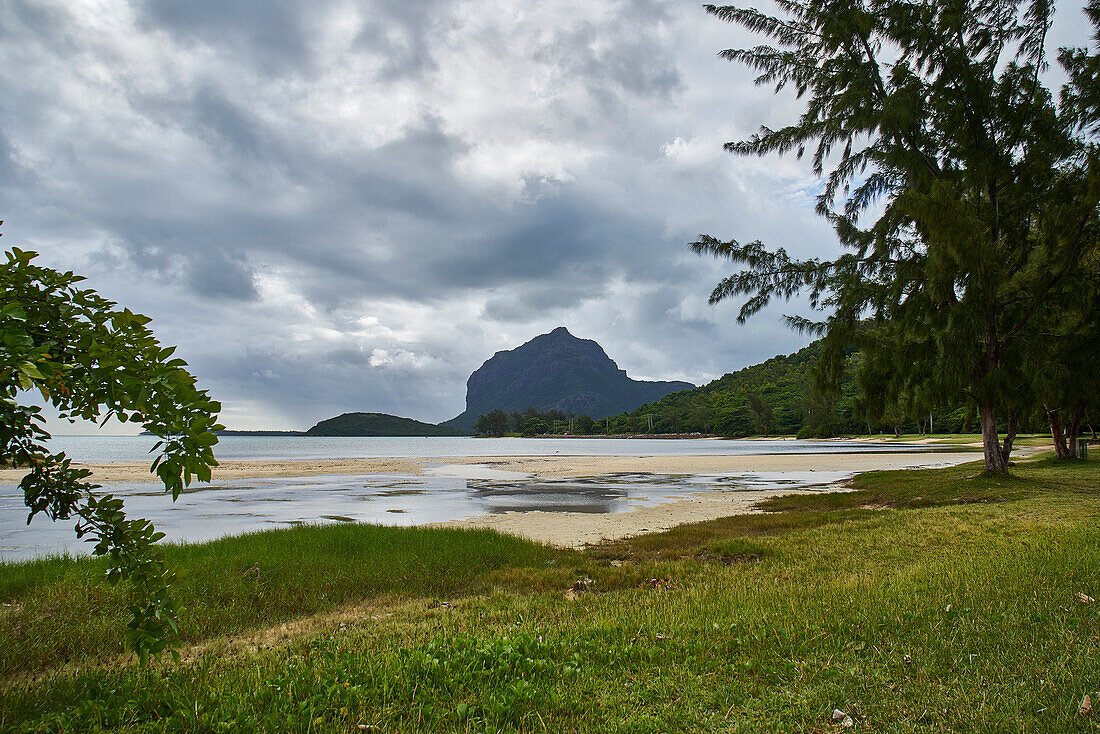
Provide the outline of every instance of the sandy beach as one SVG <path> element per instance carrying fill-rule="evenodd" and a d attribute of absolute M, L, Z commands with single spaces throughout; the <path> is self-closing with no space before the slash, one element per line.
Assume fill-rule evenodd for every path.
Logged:
<path fill-rule="evenodd" d="M 514 472 L 536 478 L 557 479 L 632 473 L 675 475 L 740 474 L 750 472 L 844 472 L 849 475 L 872 470 L 947 466 L 979 459 L 980 453 L 952 451 L 893 451 L 872 453 L 782 454 L 721 456 L 680 455 L 658 456 L 551 456 L 383 458 L 297 461 L 225 461 L 214 471 L 215 480 L 326 475 L 401 474 L 426 474 L 447 467 Z M 842 484 L 827 484 L 835 475 L 828 476 L 822 485 L 807 491 L 784 488 L 729 492 L 706 492 L 656 506 L 639 507 L 627 512 L 606 514 L 532 511 L 485 515 L 443 524 L 452 527 L 486 527 L 559 546 L 577 547 L 611 539 L 664 530 L 677 525 L 755 511 L 754 506 L 763 499 L 785 493 L 842 489 Z M 148 464 L 143 463 L 81 464 L 93 472 L 92 480 L 103 483 L 152 481 Z M 0 470 L 0 482 L 17 483 L 22 471 Z"/>
<path fill-rule="evenodd" d="M 979 459 L 980 453 L 952 451 L 899 452 L 738 455 L 589 456 L 495 456 L 337 459 L 331 460 L 225 460 L 215 469 L 212 478 L 218 480 L 277 477 L 294 477 L 339 474 L 421 474 L 439 465 L 467 465 L 527 474 L 542 478 L 574 478 L 620 473 L 693 474 L 732 473 L 755 471 L 849 471 L 855 473 L 874 470 L 944 466 Z M 146 462 L 73 464 L 92 471 L 92 480 L 104 483 L 154 481 Z M 3 468 L 0 472 L 0 482 L 17 484 L 24 471 Z"/>
<path fill-rule="evenodd" d="M 748 472 L 847 472 L 854 474 L 865 471 L 955 465 L 980 458 L 980 454 L 953 452 L 900 452 L 872 454 L 797 454 L 741 456 L 580 457 L 495 457 L 488 459 L 471 458 L 462 461 L 504 470 L 529 473 L 548 478 L 578 477 L 625 472 L 643 472 L 659 474 L 734 474 Z M 637 508 L 625 513 L 601 514 L 566 512 L 532 512 L 495 514 L 442 524 L 448 527 L 484 527 L 563 547 L 578 547 L 650 532 L 658 532 L 683 524 L 754 512 L 757 503 L 774 496 L 844 489 L 845 482 L 823 484 L 807 490 L 780 488 L 755 491 L 706 492 L 665 504 Z"/>

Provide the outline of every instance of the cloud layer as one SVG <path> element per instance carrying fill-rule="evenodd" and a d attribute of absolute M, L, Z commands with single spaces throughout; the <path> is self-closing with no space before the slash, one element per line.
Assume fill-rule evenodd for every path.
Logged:
<path fill-rule="evenodd" d="M 300 428 L 344 410 L 373 410 L 438 422 L 462 411 L 465 379 L 485 358 L 559 325 L 599 342 L 634 378 L 704 381 L 805 343 L 779 325 L 779 306 L 738 328 L 733 304 L 711 308 L 705 298 L 725 268 L 689 254 L 685 245 L 701 232 L 766 241 L 803 255 L 835 252 L 833 235 L 811 212 L 815 182 L 796 160 L 737 160 L 722 153 L 721 143 L 793 118 L 797 102 L 752 86 L 750 73 L 716 58 L 716 51 L 752 41 L 693 6 L 667 1 L 438 2 L 245 0 L 240 2 L 11 0 L 0 6 L 0 218 L 6 219 L 4 242 L 38 250 L 47 265 L 84 272 L 105 295 L 152 316 L 161 340 L 178 345 L 200 379 L 225 404 L 224 422 L 235 428 Z"/>

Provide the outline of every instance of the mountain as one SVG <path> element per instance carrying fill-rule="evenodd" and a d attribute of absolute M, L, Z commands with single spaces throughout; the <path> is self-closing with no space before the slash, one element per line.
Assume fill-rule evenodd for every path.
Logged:
<path fill-rule="evenodd" d="M 586 415 L 596 418 L 632 410 L 642 404 L 655 401 L 670 393 L 693 388 L 691 383 L 670 381 L 654 382 L 632 380 L 625 374 L 594 340 L 576 338 L 561 326 L 548 333 L 541 335 L 512 350 L 498 352 L 472 374 L 467 383 L 466 411 L 440 425 L 471 429 L 478 417 L 492 410 L 517 411 L 530 407 L 540 410 L 558 409 L 567 414 Z"/>
<path fill-rule="evenodd" d="M 369 437 L 394 436 L 451 436 L 468 435 L 468 431 L 425 423 L 411 419 L 386 414 L 355 412 L 342 415 L 321 421 L 304 433 L 308 436 L 346 436 Z"/>

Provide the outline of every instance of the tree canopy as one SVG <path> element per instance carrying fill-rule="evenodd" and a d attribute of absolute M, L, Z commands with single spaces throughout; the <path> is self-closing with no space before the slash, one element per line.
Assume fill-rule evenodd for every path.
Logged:
<path fill-rule="evenodd" d="M 54 520 L 76 519 L 76 534 L 94 542 L 93 553 L 108 558 L 107 580 L 132 582 L 128 641 L 142 659 L 171 647 L 178 640 L 177 611 L 168 589 L 174 577 L 154 543 L 163 537 L 147 520 L 126 518 L 121 498 L 96 492 L 101 487 L 88 481 L 91 471 L 73 466 L 65 453 L 51 453 L 41 405 L 49 402 L 63 418 L 137 423 L 158 437 L 151 469 L 174 499 L 194 479 L 209 481 L 215 461 L 212 448 L 217 441 L 219 403 L 197 388 L 184 360 L 173 357 L 174 348 L 161 346 L 147 326 L 151 319 L 116 304 L 79 285 L 84 278 L 34 264 L 36 253 L 12 248 L 0 265 L 0 286 L 4 295 L 0 310 L 0 463 L 28 470 L 20 482 L 30 514 L 27 522 L 40 513 Z"/>
<path fill-rule="evenodd" d="M 743 322 L 772 300 L 806 292 L 813 306 L 828 312 L 822 322 L 789 317 L 792 327 L 824 335 L 822 382 L 835 384 L 853 347 L 862 353 L 860 380 L 868 412 L 881 414 L 900 402 L 912 413 L 963 394 L 976 405 L 982 427 L 987 471 L 1005 471 L 1020 418 L 1033 404 L 1036 390 L 1024 363 L 1041 314 L 1056 310 L 1065 291 L 1078 292 L 1082 259 L 1097 242 L 1100 162 L 1092 136 L 1096 129 L 1095 56 L 1084 50 L 1063 50 L 1060 57 L 1070 79 L 1059 103 L 1041 81 L 1054 4 L 1043 2 L 943 0 L 845 0 L 838 2 L 781 0 L 777 17 L 750 8 L 706 6 L 708 13 L 770 38 L 775 44 L 723 51 L 722 56 L 757 70 L 757 84 L 793 88 L 806 105 L 797 122 L 777 130 L 763 128 L 750 139 L 726 144 L 727 150 L 745 156 L 811 152 L 812 170 L 824 180 L 816 210 L 831 223 L 846 252 L 833 260 L 792 259 L 784 249 L 702 235 L 692 249 L 731 260 L 744 268 L 718 283 L 710 301 L 747 295 L 738 317 Z M 1094 20 L 1100 20 L 1095 1 L 1088 6 Z M 997 424 L 1007 428 L 1002 443 Z"/>

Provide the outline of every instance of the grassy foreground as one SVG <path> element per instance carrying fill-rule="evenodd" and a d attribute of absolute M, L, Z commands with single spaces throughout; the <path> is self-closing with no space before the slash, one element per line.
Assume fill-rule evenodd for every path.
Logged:
<path fill-rule="evenodd" d="M 933 470 L 870 473 L 856 478 L 854 492 L 776 499 L 764 514 L 700 523 L 578 552 L 556 550 L 489 532 L 337 526 L 276 531 L 169 550 L 183 574 L 177 592 L 184 605 L 185 659 L 140 669 L 120 650 L 126 599 L 100 581 L 97 562 L 57 560 L 0 566 L 0 731 L 378 731 L 622 731 L 821 732 L 848 729 L 830 715 L 840 708 L 856 730 L 902 732 L 983 731 L 1100 731 L 1100 600 L 1100 566 L 1100 464 L 1045 461 L 1018 464 L 1011 479 L 982 478 L 976 465 Z M 1080 713 L 1085 694 L 1098 711 Z"/>

